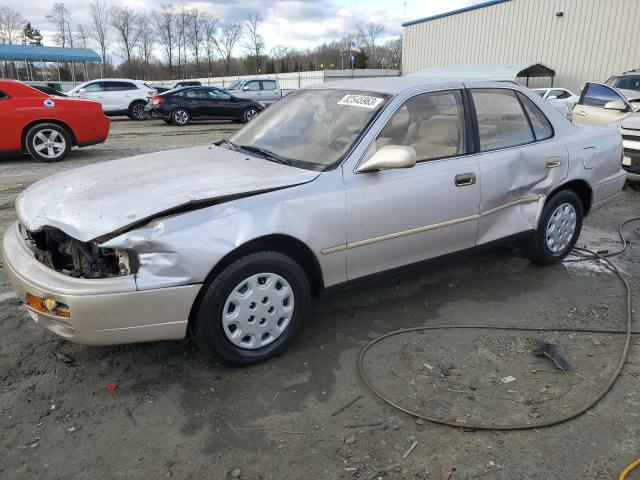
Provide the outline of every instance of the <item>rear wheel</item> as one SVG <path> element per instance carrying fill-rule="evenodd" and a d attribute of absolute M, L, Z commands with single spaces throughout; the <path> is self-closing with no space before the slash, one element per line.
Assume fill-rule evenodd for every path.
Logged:
<path fill-rule="evenodd" d="M 296 261 L 278 252 L 266 251 L 247 255 L 232 263 L 221 272 L 206 286 L 201 300 L 193 319 L 192 331 L 198 344 L 207 355 L 233 365 L 247 365 L 265 361 L 278 355 L 289 347 L 299 332 L 310 303 L 310 286 L 305 272 Z"/>
<path fill-rule="evenodd" d="M 62 161 L 68 154 L 71 148 L 72 144 L 71 136 L 65 128 L 53 123 L 44 123 L 33 126 L 27 133 L 25 139 L 26 148 L 29 154 L 35 159 L 46 163 Z"/>
<path fill-rule="evenodd" d="M 242 123 L 247 123 L 251 120 L 256 116 L 257 116 L 259 112 L 258 111 L 255 107 L 250 107 L 246 109 L 245 109 L 242 115 L 241 119 Z"/>
<path fill-rule="evenodd" d="M 171 119 L 173 124 L 179 126 L 184 126 L 188 124 L 190 120 L 190 115 L 188 111 L 179 107 L 178 109 L 174 110 L 171 115 Z"/>
<path fill-rule="evenodd" d="M 581 232 L 583 217 L 583 206 L 581 200 L 575 192 L 569 190 L 565 190 L 557 193 L 546 202 L 542 212 L 538 227 L 534 232 L 528 243 L 528 256 L 533 264 L 549 265 L 560 261 L 566 257 L 575 245 Z"/>
<path fill-rule="evenodd" d="M 148 118 L 148 114 L 145 110 L 146 103 L 142 101 L 136 101 L 131 104 L 129 108 L 128 115 L 131 119 L 136 120 L 145 120 Z"/>

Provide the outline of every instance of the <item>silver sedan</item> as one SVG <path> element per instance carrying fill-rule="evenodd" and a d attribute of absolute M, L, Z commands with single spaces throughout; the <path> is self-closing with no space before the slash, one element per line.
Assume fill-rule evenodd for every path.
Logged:
<path fill-rule="evenodd" d="M 497 242 L 521 238 L 533 263 L 548 265 L 563 260 L 577 241 L 585 215 L 619 195 L 626 178 L 621 168 L 622 140 L 616 130 L 590 130 L 575 126 L 532 91 L 506 82 L 428 80 L 422 76 L 337 82 L 299 90 L 270 107 L 227 140 L 218 144 L 144 155 L 86 167 L 47 178 L 31 186 L 19 196 L 16 207 L 19 220 L 5 235 L 3 247 L 9 278 L 35 322 L 66 339 L 86 344 L 108 344 L 183 338 L 189 330 L 206 353 L 236 365 L 266 360 L 284 351 L 300 331 L 313 294 L 325 288 L 401 266 Z"/>

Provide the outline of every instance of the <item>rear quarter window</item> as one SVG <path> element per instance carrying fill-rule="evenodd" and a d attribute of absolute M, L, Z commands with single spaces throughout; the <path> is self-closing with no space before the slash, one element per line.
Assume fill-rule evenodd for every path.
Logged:
<path fill-rule="evenodd" d="M 8 98 L 8 95 L 4 92 L 0 90 L 0 100 L 3 99 Z"/>
<path fill-rule="evenodd" d="M 554 133 L 552 125 L 542 111 L 527 97 L 519 92 L 516 93 L 523 105 L 529 119 L 537 141 L 541 141 L 553 137 Z"/>

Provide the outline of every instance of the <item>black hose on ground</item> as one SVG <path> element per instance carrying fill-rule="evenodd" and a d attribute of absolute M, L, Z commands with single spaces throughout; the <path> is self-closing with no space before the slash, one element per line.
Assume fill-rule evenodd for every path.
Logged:
<path fill-rule="evenodd" d="M 484 430 L 516 430 L 547 427 L 565 422 L 581 415 L 595 406 L 611 389 L 621 374 L 628 357 L 631 335 L 636 332 L 632 332 L 632 307 L 631 288 L 629 282 L 624 278 L 623 273 L 609 258 L 624 253 L 630 244 L 624 235 L 623 228 L 628 224 L 635 221 L 640 221 L 640 217 L 635 217 L 627 220 L 621 224 L 618 230 L 622 245 L 620 250 L 610 253 L 599 253 L 583 248 L 575 247 L 572 253 L 580 258 L 571 261 L 586 261 L 591 260 L 601 262 L 619 278 L 626 290 L 626 331 L 576 328 L 557 328 L 481 325 L 461 325 L 427 326 L 402 329 L 391 332 L 381 336 L 368 343 L 361 351 L 358 360 L 358 371 L 364 383 L 371 392 L 383 401 L 393 407 L 414 417 L 435 423 L 457 427 Z M 546 421 L 542 420 L 531 423 L 526 423 L 506 425 L 491 423 L 470 423 L 445 420 L 410 410 L 398 404 L 387 397 L 372 384 L 367 377 L 364 370 L 364 359 L 367 352 L 372 346 L 387 338 L 409 332 L 432 330 L 445 330 L 447 329 L 476 329 L 547 332 L 577 332 L 619 334 L 625 334 L 625 344 L 617 367 L 609 382 L 596 397 L 564 417 Z M 640 236 L 640 230 L 637 226 L 633 231 L 636 235 Z"/>

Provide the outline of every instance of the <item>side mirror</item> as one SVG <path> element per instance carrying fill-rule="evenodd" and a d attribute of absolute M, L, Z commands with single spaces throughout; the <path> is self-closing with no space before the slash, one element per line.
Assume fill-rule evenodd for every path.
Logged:
<path fill-rule="evenodd" d="M 86 93 L 86 88 L 82 88 L 78 90 L 79 95 L 80 94 L 82 94 Z"/>
<path fill-rule="evenodd" d="M 628 109 L 627 105 L 622 101 L 612 101 L 605 104 L 604 109 L 611 110 L 619 111 L 622 112 L 626 112 Z"/>
<path fill-rule="evenodd" d="M 361 173 L 387 169 L 410 168 L 414 167 L 416 163 L 416 152 L 413 147 L 396 145 L 388 145 L 382 147 L 372 156 L 361 163 L 355 171 Z"/>
<path fill-rule="evenodd" d="M 245 86 L 241 89 L 244 91 L 248 91 L 249 89 L 249 87 L 247 86 Z"/>

